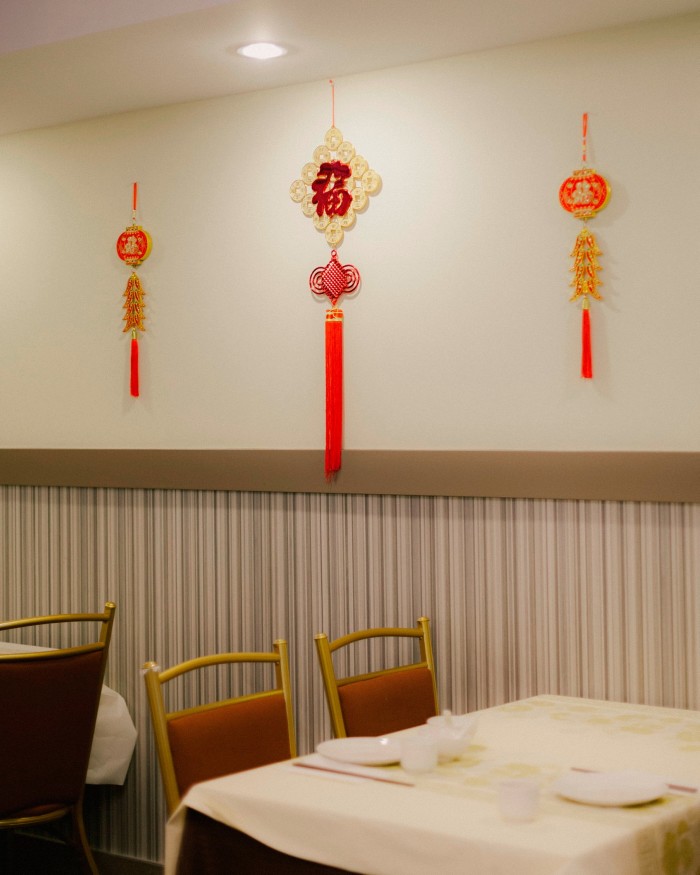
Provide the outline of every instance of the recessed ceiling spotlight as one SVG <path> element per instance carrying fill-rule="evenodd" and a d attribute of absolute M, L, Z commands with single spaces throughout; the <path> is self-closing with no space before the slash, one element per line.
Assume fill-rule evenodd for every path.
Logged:
<path fill-rule="evenodd" d="M 266 42 L 259 42 L 246 45 L 237 49 L 237 53 L 245 57 L 263 60 L 270 59 L 282 56 L 287 53 L 287 49 L 277 44 Z"/>

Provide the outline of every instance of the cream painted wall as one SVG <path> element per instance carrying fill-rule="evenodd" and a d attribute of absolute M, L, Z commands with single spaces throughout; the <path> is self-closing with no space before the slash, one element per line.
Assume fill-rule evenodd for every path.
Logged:
<path fill-rule="evenodd" d="M 700 436 L 700 266 L 698 261 L 700 170 L 700 16 L 696 15 L 344 78 L 336 82 L 336 123 L 383 178 L 383 187 L 340 247 L 340 261 L 357 265 L 364 279 L 360 291 L 345 302 L 346 447 L 354 449 L 548 449 L 697 450 Z M 0 440 L 3 447 L 321 448 L 324 439 L 323 304 L 308 292 L 308 273 L 329 259 L 328 246 L 288 196 L 288 188 L 330 124 L 330 95 L 325 79 L 307 85 L 117 116 L 0 138 L 0 290 L 0 394 L 4 412 Z M 593 306 L 595 380 L 579 378 L 580 309 L 569 301 L 569 254 L 580 225 L 558 206 L 557 189 L 579 162 L 581 112 L 590 113 L 590 161 L 613 185 L 611 203 L 591 224 L 603 253 L 604 302 Z M 142 340 L 142 397 L 128 395 L 128 336 L 121 333 L 121 297 L 129 272 L 114 254 L 115 239 L 129 222 L 133 179 L 140 187 L 139 221 L 153 235 L 153 254 L 139 271 L 148 295 L 147 331 Z M 149 87 L 135 75 L 124 87 Z"/>

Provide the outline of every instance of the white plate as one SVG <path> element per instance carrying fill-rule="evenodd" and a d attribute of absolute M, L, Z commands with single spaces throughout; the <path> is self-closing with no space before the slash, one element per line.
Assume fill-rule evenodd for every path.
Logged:
<path fill-rule="evenodd" d="M 316 751 L 323 756 L 341 762 L 363 765 L 386 765 L 399 762 L 400 758 L 400 742 L 396 739 L 385 737 L 350 737 L 324 741 L 317 745 Z"/>
<path fill-rule="evenodd" d="M 552 789 L 559 795 L 570 800 L 591 805 L 606 806 L 623 806 L 643 804 L 656 800 L 668 792 L 668 786 L 662 779 L 655 775 L 643 772 L 629 771 L 613 771 L 609 772 L 572 772 L 560 778 L 552 785 Z"/>

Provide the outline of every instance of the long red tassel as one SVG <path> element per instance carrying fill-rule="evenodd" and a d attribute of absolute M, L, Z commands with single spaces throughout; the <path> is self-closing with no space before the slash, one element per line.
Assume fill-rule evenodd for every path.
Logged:
<path fill-rule="evenodd" d="M 130 366 L 130 388 L 131 396 L 135 397 L 139 397 L 139 352 L 137 335 L 135 330 L 132 331 Z"/>
<path fill-rule="evenodd" d="M 584 297 L 582 308 L 582 349 L 581 376 L 590 380 L 593 376 L 590 313 L 588 298 Z"/>
<path fill-rule="evenodd" d="M 326 429 L 325 474 L 327 480 L 331 480 L 341 466 L 343 420 L 343 310 L 334 307 L 326 312 L 325 335 L 326 369 Z"/>

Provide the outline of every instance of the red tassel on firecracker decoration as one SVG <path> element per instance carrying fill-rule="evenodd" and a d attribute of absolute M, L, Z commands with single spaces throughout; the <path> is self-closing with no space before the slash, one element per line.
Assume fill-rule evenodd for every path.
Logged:
<path fill-rule="evenodd" d="M 133 397 L 139 397 L 139 356 L 138 341 L 136 331 L 132 331 L 130 364 L 130 392 Z"/>
<path fill-rule="evenodd" d="M 588 298 L 584 298 L 582 309 L 582 349 L 581 376 L 590 380 L 593 376 L 592 359 L 591 336 L 590 313 Z"/>
<path fill-rule="evenodd" d="M 343 311 L 334 307 L 326 312 L 325 342 L 326 362 L 326 434 L 325 471 L 326 479 L 331 480 L 341 466 L 343 419 Z"/>

